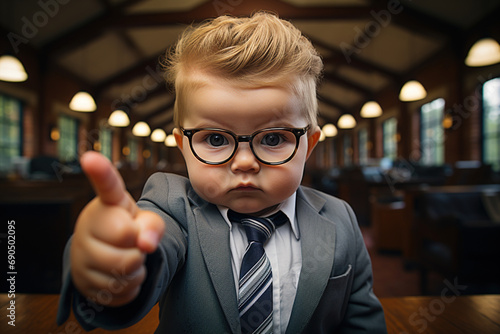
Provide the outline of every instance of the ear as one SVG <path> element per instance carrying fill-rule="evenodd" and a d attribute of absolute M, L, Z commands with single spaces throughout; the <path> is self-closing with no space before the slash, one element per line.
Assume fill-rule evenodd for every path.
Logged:
<path fill-rule="evenodd" d="M 321 134 L 321 130 L 318 125 L 317 127 L 316 125 L 315 129 L 310 130 L 308 136 L 308 143 L 306 159 L 307 160 L 312 152 L 314 148 L 318 142 Z"/>
<path fill-rule="evenodd" d="M 183 135 L 181 131 L 177 128 L 174 128 L 173 130 L 173 134 L 176 141 L 176 143 L 179 149 L 182 151 L 183 147 Z"/>

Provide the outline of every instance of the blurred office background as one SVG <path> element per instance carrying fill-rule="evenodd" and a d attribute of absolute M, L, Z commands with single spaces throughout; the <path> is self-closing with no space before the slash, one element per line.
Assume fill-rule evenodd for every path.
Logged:
<path fill-rule="evenodd" d="M 131 194 L 137 199 L 147 177 L 158 170 L 186 175 L 183 159 L 172 141 L 174 94 L 165 84 L 157 61 L 176 40 L 186 26 L 221 14 L 246 15 L 257 10 L 270 10 L 293 22 L 318 47 L 326 67 L 318 92 L 320 125 L 325 134 L 307 163 L 303 183 L 346 200 L 354 207 L 373 261 L 376 293 L 382 297 L 440 293 L 449 281 L 468 286 L 463 293 L 500 293 L 500 183 L 500 0 L 397 1 L 361 0 L 92 0 L 84 1 L 50 0 L 0 1 L 0 245 L 6 255 L 7 221 L 15 220 L 17 292 L 57 293 L 60 285 L 61 254 L 81 208 L 95 195 L 80 169 L 78 157 L 88 149 L 104 153 L 119 169 Z M 2 292 L 8 291 L 3 279 Z M 83 95 L 85 101 L 73 103 Z"/>

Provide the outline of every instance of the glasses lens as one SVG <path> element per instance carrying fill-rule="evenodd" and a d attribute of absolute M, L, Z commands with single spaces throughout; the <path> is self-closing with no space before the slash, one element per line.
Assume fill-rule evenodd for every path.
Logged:
<path fill-rule="evenodd" d="M 271 130 L 273 129 L 260 132 L 253 138 L 252 144 L 255 154 L 262 160 L 271 163 L 281 162 L 292 156 L 296 147 L 296 136 L 291 131 L 285 130 Z"/>
<path fill-rule="evenodd" d="M 200 130 L 202 131 L 195 132 L 192 137 L 192 148 L 196 155 L 198 155 L 201 159 L 211 163 L 219 163 L 229 158 L 234 150 L 235 144 L 235 140 L 231 134 L 220 131 L 214 130 Z"/>

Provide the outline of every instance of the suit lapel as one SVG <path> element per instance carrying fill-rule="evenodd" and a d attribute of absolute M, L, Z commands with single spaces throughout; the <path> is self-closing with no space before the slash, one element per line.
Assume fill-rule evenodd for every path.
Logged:
<path fill-rule="evenodd" d="M 306 198 L 300 187 L 297 194 L 297 218 L 300 232 L 302 257 L 302 267 L 295 299 L 290 320 L 286 333 L 300 333 L 309 321 L 321 298 L 330 276 L 333 264 L 335 244 L 335 229 L 333 223 L 319 215 L 319 212 L 325 203 L 325 199 L 312 195 Z"/>
<path fill-rule="evenodd" d="M 335 231 L 333 223 L 318 214 L 325 203 L 323 198 L 313 195 L 305 196 L 300 187 L 297 193 L 297 203 L 296 210 L 301 239 L 302 267 L 296 295 L 287 333 L 300 333 L 309 321 L 321 298 L 331 273 L 333 264 L 335 244 Z M 229 228 L 221 216 L 216 206 L 200 201 L 200 197 L 196 195 L 189 198 L 200 205 L 194 211 L 197 232 L 202 254 L 213 285 L 224 313 L 233 333 L 240 333 L 240 327 L 236 293 L 231 263 L 231 252 L 229 244 Z"/>
<path fill-rule="evenodd" d="M 203 208 L 199 207 L 194 210 L 196 221 L 196 226 L 202 254 L 209 274 L 225 316 L 231 328 L 233 333 L 239 332 L 239 317 L 236 294 L 231 263 L 231 253 L 229 239 L 229 227 L 222 218 L 219 211 L 215 205 L 205 204 Z"/>

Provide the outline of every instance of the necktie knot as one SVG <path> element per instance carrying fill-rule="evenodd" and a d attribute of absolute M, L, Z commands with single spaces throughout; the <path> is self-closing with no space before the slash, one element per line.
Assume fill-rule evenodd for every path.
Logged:
<path fill-rule="evenodd" d="M 229 220 L 234 223 L 234 222 L 242 224 L 244 228 L 249 242 L 258 242 L 263 244 L 269 239 L 276 228 L 286 223 L 288 220 L 287 216 L 281 211 L 267 217 L 256 217 L 244 214 L 239 213 L 229 210 L 228 215 Z"/>

